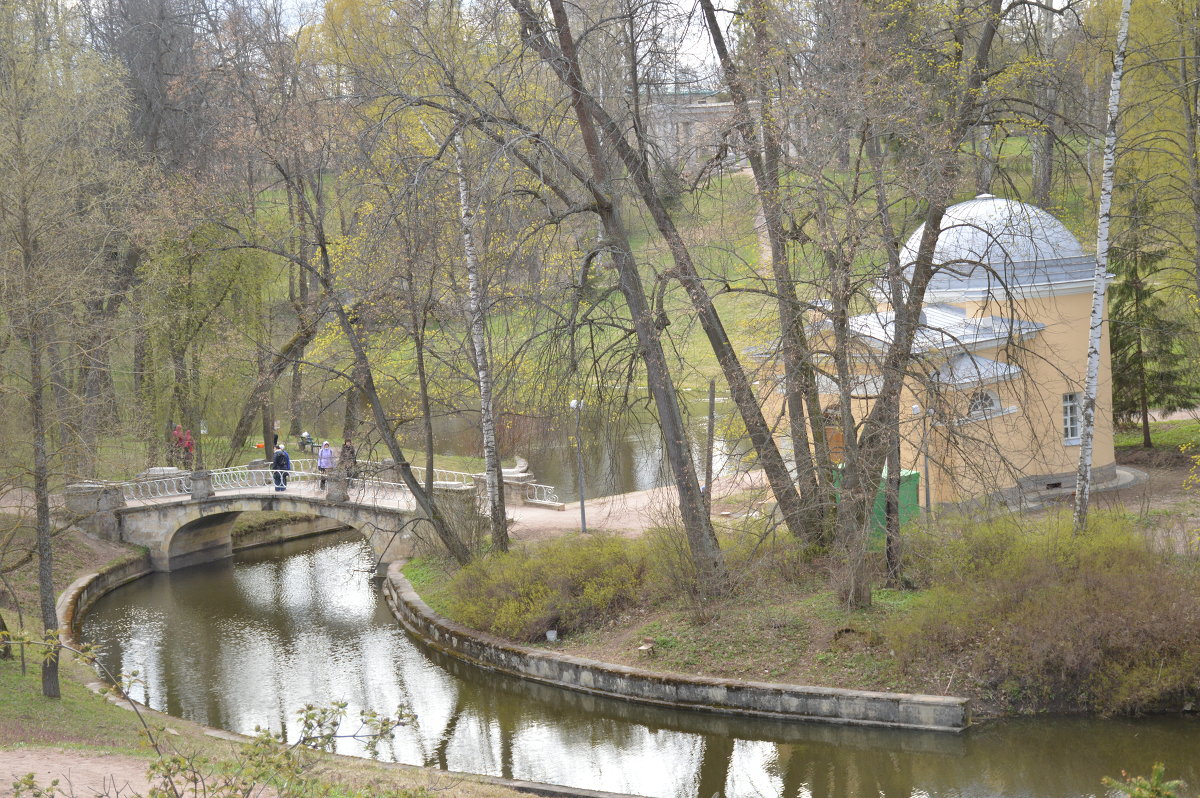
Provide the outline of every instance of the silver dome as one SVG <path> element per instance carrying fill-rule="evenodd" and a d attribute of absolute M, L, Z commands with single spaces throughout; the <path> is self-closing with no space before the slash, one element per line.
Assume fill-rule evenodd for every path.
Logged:
<path fill-rule="evenodd" d="M 1020 202 L 984 194 L 971 200 L 949 207 L 943 217 L 933 259 L 935 271 L 927 290 L 927 299 L 969 299 L 992 295 L 1044 293 L 1062 293 L 1089 289 L 1095 266 L 1095 259 L 1085 254 L 1078 240 L 1059 220 L 1042 209 Z M 911 235 L 900 253 L 900 261 L 910 275 L 924 229 L 922 224 Z"/>

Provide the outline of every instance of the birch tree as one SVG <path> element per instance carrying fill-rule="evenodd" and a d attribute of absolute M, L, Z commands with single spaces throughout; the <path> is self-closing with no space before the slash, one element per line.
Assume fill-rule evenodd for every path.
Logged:
<path fill-rule="evenodd" d="M 1093 279 L 1092 305 L 1090 315 L 1087 366 L 1081 411 L 1080 455 L 1076 478 L 1075 506 L 1073 520 L 1075 533 L 1082 533 L 1086 527 L 1091 489 L 1096 397 L 1098 385 L 1108 268 L 1109 240 L 1121 91 L 1128 37 L 1131 0 L 1122 0 L 1109 94 L 1097 227 L 1096 266 Z"/>
<path fill-rule="evenodd" d="M 475 236 L 473 207 L 464 154 L 464 138 L 460 132 L 455 134 L 454 153 L 460 226 L 468 285 L 467 306 L 470 334 L 468 346 L 476 375 L 480 404 L 480 419 L 486 478 L 486 486 L 493 545 L 498 551 L 508 551 L 507 523 L 503 480 L 496 438 L 496 410 L 489 353 L 490 349 L 486 328 L 482 276 Z"/>

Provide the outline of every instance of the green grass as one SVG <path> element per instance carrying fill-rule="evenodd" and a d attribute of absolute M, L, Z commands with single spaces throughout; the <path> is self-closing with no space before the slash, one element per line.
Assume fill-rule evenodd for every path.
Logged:
<path fill-rule="evenodd" d="M 34 531 L 25 519 L 10 515 L 0 515 L 0 542 L 6 539 L 10 530 L 16 532 L 7 548 L 0 552 L 0 567 L 18 602 L 27 629 L 40 628 L 38 577 L 38 560 L 33 554 L 35 543 Z M 53 556 L 53 584 L 57 590 L 63 589 L 80 574 L 93 572 L 103 566 L 139 556 L 139 552 L 130 546 L 109 560 L 114 548 L 91 543 L 85 536 L 65 530 L 52 538 Z M 13 595 L 0 586 L 0 610 L 8 626 L 15 631 L 20 625 Z"/>
<path fill-rule="evenodd" d="M 447 588 L 450 582 L 450 573 L 448 564 L 443 561 L 427 557 L 419 557 L 413 559 L 402 568 L 402 572 L 422 599 L 438 614 L 447 615 L 451 596 Z"/>
<path fill-rule="evenodd" d="M 41 695 L 40 659 L 37 650 L 30 647 L 27 652 L 28 668 L 26 675 L 21 674 L 19 656 L 12 661 L 0 661 L 0 747 L 23 745 L 48 745 L 71 748 L 103 748 L 117 753 L 149 756 L 140 733 L 140 726 L 132 712 L 119 708 L 93 692 L 65 672 L 73 668 L 81 672 L 85 666 L 64 663 L 61 685 L 62 698 L 49 700 Z"/>
<path fill-rule="evenodd" d="M 1151 422 L 1151 438 L 1156 448 L 1181 450 L 1185 447 L 1193 448 L 1200 447 L 1200 421 L 1186 420 L 1173 421 Z M 1134 448 L 1141 447 L 1143 440 L 1141 427 L 1118 431 L 1114 436 L 1114 445 L 1118 448 Z"/>

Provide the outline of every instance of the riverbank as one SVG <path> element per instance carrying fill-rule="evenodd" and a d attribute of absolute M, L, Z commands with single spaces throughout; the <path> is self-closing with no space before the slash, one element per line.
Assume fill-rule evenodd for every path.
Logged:
<path fill-rule="evenodd" d="M 142 724 L 126 703 L 109 700 L 97 692 L 101 687 L 92 668 L 65 657 L 60 670 L 61 699 L 47 700 L 40 693 L 39 651 L 30 646 L 23 652 L 17 647 L 12 661 L 0 660 L 0 784 L 7 786 L 31 772 L 43 787 L 55 778 L 75 795 L 147 793 L 147 770 L 155 759 L 144 738 Z M 459 773 L 315 753 L 306 774 L 338 795 L 416 798 L 450 793 L 467 798 L 508 798 L 532 791 L 568 796 L 588 794 Z M 194 760 L 207 759 L 213 780 L 228 772 L 244 753 L 244 738 L 139 706 L 139 712 L 167 748 Z M 134 571 L 143 554 L 136 549 L 92 538 L 78 531 L 66 530 L 55 536 L 55 577 L 58 584 L 69 584 L 90 573 Z M 248 520 L 236 534 L 241 549 L 302 535 L 323 534 L 326 530 L 306 524 L 288 534 L 282 530 L 292 519 L 280 514 Z M 38 628 L 27 607 L 36 607 L 36 558 L 6 574 L 22 604 L 27 628 Z M 16 613 L 9 596 L 0 609 L 12 627 Z M 11 793 L 0 787 L 0 796 Z"/>
<path fill-rule="evenodd" d="M 850 622 L 830 594 L 821 595 L 818 586 L 824 582 L 819 564 L 807 564 L 808 572 L 797 570 L 803 558 L 783 552 L 770 563 L 739 571 L 742 575 L 740 592 L 726 602 L 703 605 L 678 600 L 675 605 L 631 605 L 593 629 L 543 646 L 559 651 L 652 670 L 699 671 L 706 667 L 728 678 L 834 684 L 841 678 L 847 687 L 935 692 L 917 684 L 948 685 L 946 692 L 969 692 L 962 687 L 979 682 L 982 674 L 971 661 L 920 663 L 901 671 L 879 666 L 880 657 L 898 662 L 907 654 L 890 649 L 887 627 L 927 592 L 880 591 L 874 609 Z M 36 711 L 18 710 L 12 683 L 4 683 L 0 701 L 0 750 L 45 751 L 50 763 L 61 754 L 65 768 L 73 751 L 87 751 L 89 755 L 131 757 L 133 766 L 148 761 L 139 757 L 136 735 L 108 737 L 109 723 L 128 731 L 127 714 L 100 701 L 98 711 L 112 715 L 103 719 L 90 709 L 68 712 L 61 723 L 49 723 Z M 105 554 L 98 541 L 67 536 L 59 538 L 60 564 L 87 570 Z M 1156 490 L 1152 527 L 1165 534 L 1175 527 L 1176 513 L 1164 504 L 1165 486 L 1173 485 L 1177 474 L 1155 472 L 1145 490 Z M 1004 714 L 1027 695 L 991 692 L 994 704 L 976 704 L 986 714 Z M 799 651 L 804 653 L 811 668 L 823 668 L 828 679 L 819 682 L 817 676 L 788 676 Z M 19 682 L 28 689 L 35 706 L 50 706 L 37 697 L 37 675 L 35 670 Z M 162 715 L 161 720 L 190 740 L 182 722 Z M 798 607 L 808 615 L 802 624 L 784 613 Z M 764 577 L 772 571 L 789 577 L 781 584 Z M 85 672 L 71 677 L 79 688 L 90 676 Z M 16 668 L 0 662 L 0 674 L 15 674 Z M 638 651 L 650 636 L 653 652 Z M 274 534 L 260 527 L 254 534 L 273 538 Z M 115 557 L 128 557 L 128 551 L 113 547 Z M 202 744 L 211 742 L 201 731 L 195 739 Z M 426 596 L 434 588 L 426 580 Z M 1130 495 L 1131 506 L 1140 499 Z"/>
<path fill-rule="evenodd" d="M 971 723 L 969 701 L 960 698 L 816 687 L 770 682 L 764 678 L 733 680 L 665 673 L 650 660 L 638 666 L 622 665 L 519 645 L 454 623 L 435 613 L 416 595 L 398 563 L 390 567 L 384 588 L 390 607 L 407 630 L 433 648 L 472 665 L 548 685 L 628 701 L 664 707 L 788 721 L 813 721 L 915 731 L 961 732 Z"/>
<path fill-rule="evenodd" d="M 906 590 L 876 589 L 870 610 L 847 612 L 827 586 L 832 561 L 813 557 L 797 542 L 767 534 L 753 517 L 725 520 L 723 537 L 735 584 L 728 598 L 705 601 L 689 600 L 679 563 L 683 540 L 653 530 L 645 539 L 621 531 L 613 544 L 585 553 L 540 540 L 488 565 L 473 566 L 456 589 L 451 586 L 456 570 L 440 560 L 417 560 L 404 569 L 419 596 L 438 613 L 472 628 L 573 657 L 688 676 L 877 691 L 970 696 L 977 718 L 1056 711 L 1113 714 L 1187 710 L 1197 705 L 1192 652 L 1200 645 L 1200 608 L 1193 597 L 1200 586 L 1191 564 L 1195 561 L 1194 503 L 1184 485 L 1188 468 L 1173 463 L 1151 468 L 1147 483 L 1097 497 L 1096 524 L 1086 537 L 1071 536 L 1069 520 L 1053 509 L 986 522 L 973 518 L 941 518 L 939 524 L 906 530 Z M 1158 611 L 1163 605 L 1180 608 L 1172 624 Z M 582 608 L 577 597 L 614 596 Z M 879 554 L 875 584 L 886 583 Z M 549 545 L 554 552 L 540 563 L 538 552 Z"/>

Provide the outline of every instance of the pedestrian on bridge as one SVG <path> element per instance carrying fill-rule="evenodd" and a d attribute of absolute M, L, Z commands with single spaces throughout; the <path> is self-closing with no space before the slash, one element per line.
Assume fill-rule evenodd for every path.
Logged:
<path fill-rule="evenodd" d="M 291 469 L 290 457 L 282 445 L 276 445 L 271 468 L 273 475 L 275 491 L 279 492 L 287 489 L 288 474 Z"/>
<path fill-rule="evenodd" d="M 340 451 L 338 458 L 338 466 L 347 478 L 355 478 L 357 470 L 357 457 L 356 450 L 350 439 L 345 439 L 344 444 Z"/>
<path fill-rule="evenodd" d="M 319 485 L 319 489 L 326 489 L 326 472 L 334 467 L 335 463 L 335 456 L 329 441 L 325 440 L 322 444 L 317 456 L 317 465 L 318 469 L 321 474 Z"/>

